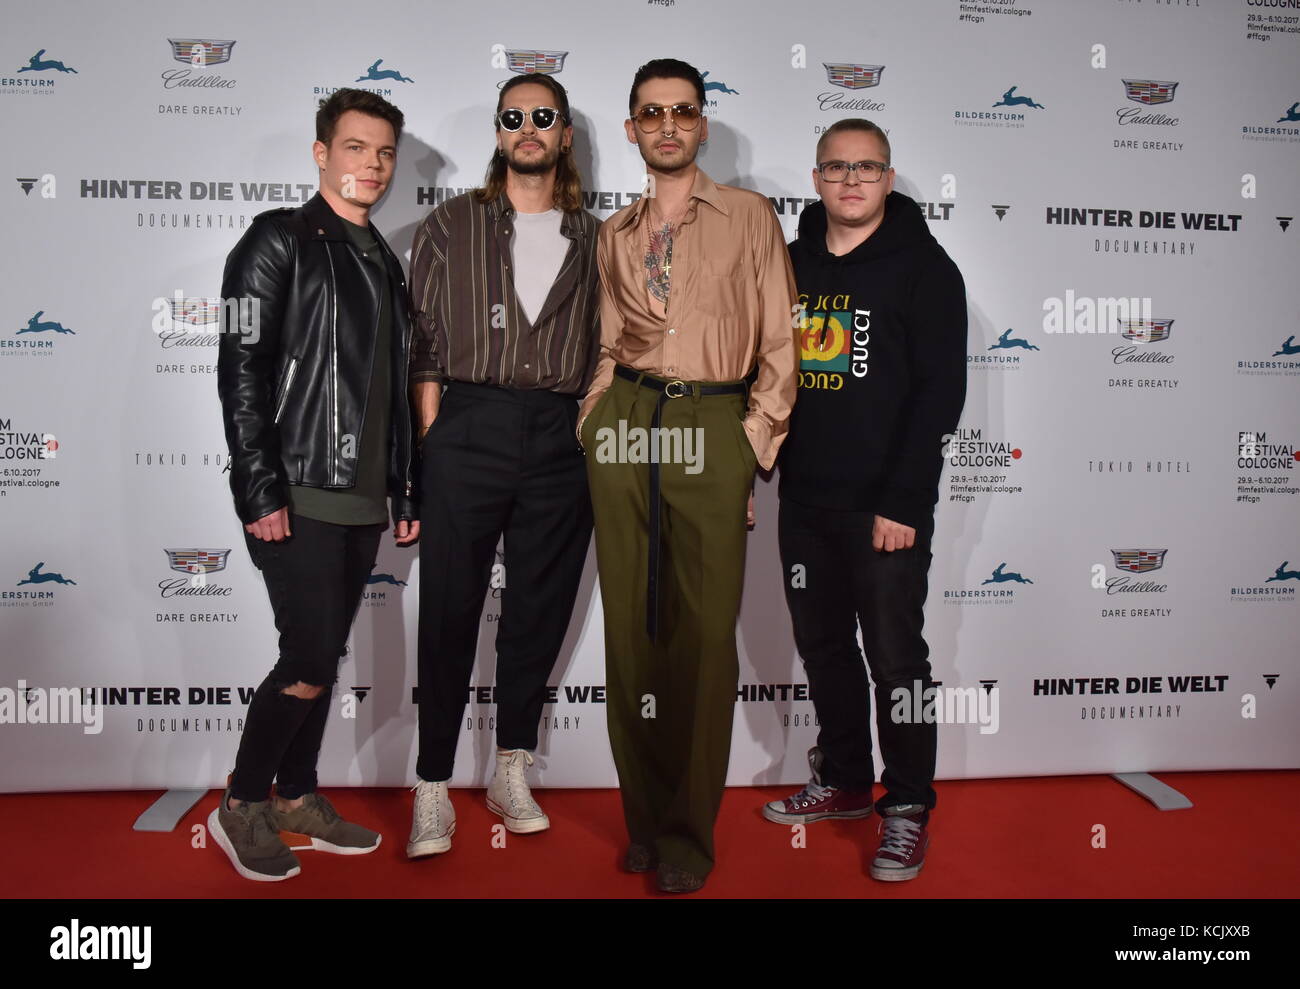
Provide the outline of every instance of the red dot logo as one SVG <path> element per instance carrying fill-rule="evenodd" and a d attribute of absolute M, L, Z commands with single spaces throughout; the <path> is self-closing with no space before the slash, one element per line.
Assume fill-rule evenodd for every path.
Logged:
<path fill-rule="evenodd" d="M 51 439 L 45 442 L 45 446 L 49 451 L 53 452 L 57 450 L 59 446 L 57 439 Z"/>
<path fill-rule="evenodd" d="M 1011 451 L 1011 455 L 1013 459 L 1020 459 L 1022 456 L 1022 450 L 1019 448 L 1015 448 Z"/>
<path fill-rule="evenodd" d="M 1300 462 L 1300 450 L 1296 450 L 1293 454 L 1293 459 Z"/>

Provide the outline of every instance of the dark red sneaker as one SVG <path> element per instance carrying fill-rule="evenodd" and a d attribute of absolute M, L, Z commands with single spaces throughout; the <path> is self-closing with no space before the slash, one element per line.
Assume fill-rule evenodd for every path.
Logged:
<path fill-rule="evenodd" d="M 828 818 L 857 819 L 868 817 L 872 812 L 873 805 L 871 793 L 853 793 L 834 787 L 824 786 L 812 780 L 800 791 L 792 796 L 765 804 L 761 812 L 765 818 L 776 823 L 789 824 L 809 823 Z"/>
<path fill-rule="evenodd" d="M 871 863 L 869 871 L 872 878 L 884 881 L 903 881 L 915 878 L 921 870 L 928 845 L 928 833 L 922 821 L 926 808 L 917 804 L 904 804 L 885 808 L 881 813 L 880 833 L 881 841 L 876 854 Z"/>

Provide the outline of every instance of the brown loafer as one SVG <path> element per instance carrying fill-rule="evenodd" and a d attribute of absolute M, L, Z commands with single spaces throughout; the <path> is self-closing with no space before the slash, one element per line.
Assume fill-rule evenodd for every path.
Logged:
<path fill-rule="evenodd" d="M 642 873 L 650 871 L 654 866 L 654 854 L 652 849 L 642 844 L 632 843 L 627 849 L 624 860 L 624 867 L 626 871 L 633 873 Z"/>
<path fill-rule="evenodd" d="M 672 893 L 686 893 L 696 891 L 703 887 L 706 879 L 678 867 L 661 862 L 657 868 L 657 887 L 661 892 Z"/>

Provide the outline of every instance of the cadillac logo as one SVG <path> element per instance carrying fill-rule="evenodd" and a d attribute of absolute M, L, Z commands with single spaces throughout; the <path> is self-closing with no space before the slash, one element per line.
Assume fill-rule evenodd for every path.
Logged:
<path fill-rule="evenodd" d="M 1170 82 L 1150 80 L 1136 80 L 1124 79 L 1124 83 L 1127 99 L 1144 105 L 1153 105 L 1172 102 L 1178 82 Z"/>
<path fill-rule="evenodd" d="M 1170 328 L 1174 319 L 1122 319 L 1120 322 L 1121 334 L 1125 339 L 1143 344 L 1157 342 L 1167 339 L 1170 335 Z"/>
<path fill-rule="evenodd" d="M 1167 549 L 1125 549 L 1111 551 L 1117 569 L 1137 574 L 1153 571 L 1162 568 Z"/>
<path fill-rule="evenodd" d="M 182 298 L 172 298 L 167 300 L 174 325 L 188 328 L 197 327 L 214 326 L 219 322 L 222 305 L 221 299 L 196 297 Z"/>
<path fill-rule="evenodd" d="M 878 86 L 885 66 L 853 63 L 824 63 L 829 83 L 844 88 L 854 90 Z"/>
<path fill-rule="evenodd" d="M 554 74 L 562 71 L 567 52 L 561 51 L 529 50 L 507 50 L 505 52 L 509 70 L 518 74 Z"/>
<path fill-rule="evenodd" d="M 230 549 L 165 549 L 169 562 L 170 569 L 185 574 L 212 573 L 224 570 Z"/>
<path fill-rule="evenodd" d="M 169 39 L 174 60 L 186 64 L 198 66 L 208 66 L 229 62 L 231 55 L 231 50 L 236 42 L 232 40 L 190 39 Z"/>

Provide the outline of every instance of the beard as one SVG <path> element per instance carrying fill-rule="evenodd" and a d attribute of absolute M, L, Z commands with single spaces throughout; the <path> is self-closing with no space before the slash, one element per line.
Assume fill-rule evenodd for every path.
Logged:
<path fill-rule="evenodd" d="M 661 173 L 671 174 L 686 168 L 694 163 L 698 154 L 698 145 L 693 151 L 687 153 L 684 147 L 677 152 L 663 153 L 652 147 L 643 157 L 646 163 Z"/>
<path fill-rule="evenodd" d="M 543 144 L 543 150 L 541 156 L 530 158 L 524 158 L 516 154 L 513 149 L 507 153 L 507 163 L 510 169 L 520 175 L 531 175 L 544 174 L 555 168 L 559 157 L 559 147 L 546 148 Z"/>

